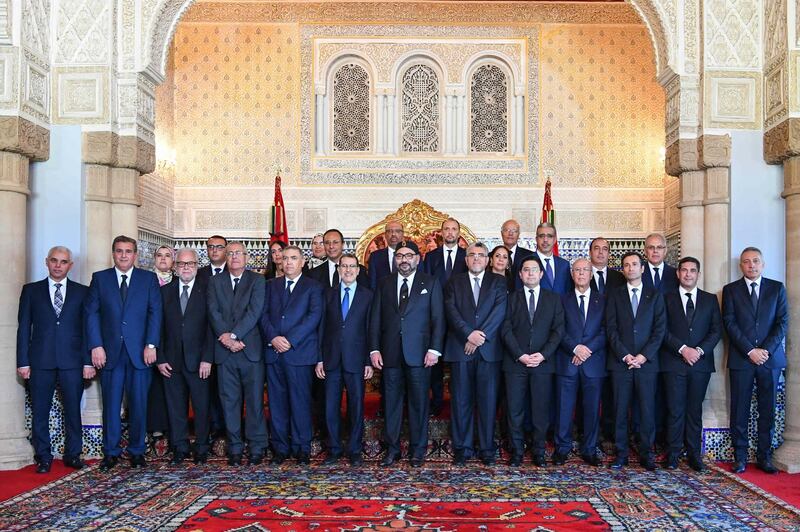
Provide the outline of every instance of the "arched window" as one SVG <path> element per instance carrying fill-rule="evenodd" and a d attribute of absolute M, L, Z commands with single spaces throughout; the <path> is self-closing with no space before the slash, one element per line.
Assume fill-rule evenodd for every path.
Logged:
<path fill-rule="evenodd" d="M 349 62 L 342 65 L 335 73 L 333 79 L 333 112 L 332 116 L 333 128 L 333 138 L 332 147 L 334 152 L 367 152 L 371 150 L 370 142 L 371 102 L 370 79 L 369 74 L 361 65 Z"/>
<path fill-rule="evenodd" d="M 440 120 L 440 82 L 435 70 L 429 66 L 421 64 L 416 64 L 407 69 L 402 77 L 401 90 L 401 146 L 403 152 L 427 152 L 432 153 L 439 152 L 441 143 Z"/>
<path fill-rule="evenodd" d="M 508 153 L 509 149 L 508 78 L 501 68 L 493 64 L 486 64 L 476 69 L 472 75 L 470 86 L 470 152 Z"/>

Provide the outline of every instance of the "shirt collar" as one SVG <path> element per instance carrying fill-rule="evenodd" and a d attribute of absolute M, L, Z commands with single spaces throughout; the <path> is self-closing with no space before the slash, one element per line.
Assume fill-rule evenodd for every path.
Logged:
<path fill-rule="evenodd" d="M 545 255 L 544 253 L 538 250 L 537 249 L 537 253 L 542 261 L 543 260 L 549 259 L 552 260 L 553 258 L 553 254 Z"/>
<path fill-rule="evenodd" d="M 299 281 L 302 276 L 302 271 L 295 279 L 291 280 L 287 277 L 285 277 L 285 286 L 287 286 L 289 281 L 291 281 L 293 282 L 293 286 L 297 286 Z"/>
<path fill-rule="evenodd" d="M 753 283 L 754 281 L 759 289 L 762 281 L 762 276 L 759 276 L 759 277 L 753 280 L 751 280 L 745 277 L 743 277 L 747 287 L 750 288 L 752 283 Z"/>
<path fill-rule="evenodd" d="M 458 247 L 458 242 L 451 247 L 447 247 L 449 246 L 443 244 L 442 248 L 443 250 L 443 252 L 451 251 L 453 252 L 457 252 L 459 245 Z"/>
<path fill-rule="evenodd" d="M 231 280 L 233 283 L 233 280 L 237 278 L 241 279 L 244 273 L 243 271 L 239 276 L 234 276 L 232 273 L 228 272 Z"/>
<path fill-rule="evenodd" d="M 581 293 L 577 288 L 574 290 L 577 300 L 580 301 L 580 296 L 586 296 L 585 301 L 589 299 L 591 295 L 591 288 L 588 288 L 585 293 Z"/>
<path fill-rule="evenodd" d="M 607 266 L 602 268 L 598 268 L 593 265 L 592 266 L 593 275 L 596 275 L 598 271 L 599 272 L 603 272 L 606 273 L 607 271 Z"/>
<path fill-rule="evenodd" d="M 120 269 L 115 266 L 114 269 L 118 278 L 119 279 L 122 275 L 126 275 L 129 281 L 132 275 L 133 267 L 126 272 L 121 271 Z"/>
<path fill-rule="evenodd" d="M 538 296 L 540 291 L 541 285 L 537 285 L 536 287 L 532 289 L 533 291 L 537 298 Z M 528 294 L 531 289 L 527 287 L 524 287 L 525 293 Z"/>
<path fill-rule="evenodd" d="M 486 271 L 485 269 L 478 274 L 477 275 L 472 273 L 473 272 L 469 272 L 470 281 L 471 285 L 474 281 L 473 280 L 476 276 L 479 280 L 479 284 L 480 282 L 481 286 L 483 281 Z"/>
<path fill-rule="evenodd" d="M 406 279 L 408 279 L 408 283 L 409 287 L 412 285 L 416 274 L 416 270 L 410 274 Z M 398 273 L 398 286 L 401 286 L 403 281 L 404 277 Z"/>
<path fill-rule="evenodd" d="M 692 290 L 688 291 L 683 288 L 683 286 L 679 286 L 679 292 L 682 297 L 685 297 L 687 293 L 691 294 L 693 299 L 696 301 L 696 300 L 697 293 L 698 289 L 696 285 Z"/>
<path fill-rule="evenodd" d="M 178 277 L 179 283 L 179 292 L 183 290 L 183 286 L 189 286 L 189 291 L 191 292 L 195 283 L 196 277 L 187 283 L 186 283 Z"/>
<path fill-rule="evenodd" d="M 351 296 L 353 295 L 356 290 L 358 284 L 356 280 L 348 286 L 342 281 L 340 281 L 340 294 L 343 295 L 344 293 L 345 288 L 350 288 L 350 292 Z"/>
<path fill-rule="evenodd" d="M 630 293 L 631 293 L 633 289 L 637 289 L 637 293 L 641 295 L 643 288 L 644 285 L 640 283 L 639 286 L 633 286 L 629 281 L 627 284 L 627 288 L 629 292 Z"/>
<path fill-rule="evenodd" d="M 67 279 L 66 277 L 62 280 L 61 281 L 57 281 L 53 280 L 50 276 L 47 277 L 48 281 L 48 286 L 53 289 L 56 283 L 60 283 L 61 285 L 61 289 L 65 287 L 67 283 Z"/>

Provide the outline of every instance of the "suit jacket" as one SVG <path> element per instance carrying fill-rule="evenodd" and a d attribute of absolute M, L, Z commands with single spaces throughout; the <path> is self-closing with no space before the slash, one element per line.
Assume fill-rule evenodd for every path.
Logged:
<path fill-rule="evenodd" d="M 369 287 L 370 286 L 374 293 L 381 281 L 392 273 L 389 262 L 388 255 L 388 248 L 382 248 L 372 252 L 369 257 L 368 266 Z"/>
<path fill-rule="evenodd" d="M 213 277 L 212 272 L 212 265 L 210 264 L 198 269 L 196 279 L 202 282 L 207 286 L 208 283 L 211 277 Z M 227 265 L 223 263 L 221 274 L 227 272 Z"/>
<path fill-rule="evenodd" d="M 61 282 L 66 284 L 61 314 L 57 318 L 50 298 L 48 278 L 46 279 L 24 285 L 20 297 L 18 313 L 17 348 L 17 367 L 29 366 L 33 369 L 76 369 L 86 365 L 92 365 L 84 334 L 84 304 L 89 287 L 67 279 Z"/>
<path fill-rule="evenodd" d="M 551 283 L 546 273 L 543 276 L 540 282 L 542 288 L 561 294 L 573 293 L 574 289 L 574 285 L 572 280 L 570 264 L 567 260 L 553 255 L 553 262 L 552 266 L 554 271 L 555 283 Z M 536 252 L 532 254 L 538 256 L 542 264 L 543 272 L 546 267 L 545 260 Z"/>
<path fill-rule="evenodd" d="M 448 324 L 444 360 L 448 362 L 464 362 L 479 355 L 485 361 L 496 362 L 503 360 L 502 340 L 500 334 L 507 306 L 507 289 L 505 277 L 486 271 L 484 275 L 479 294 L 478 305 L 475 304 L 472 288 L 472 277 L 469 272 L 453 274 L 445 289 L 445 310 Z M 485 342 L 473 355 L 467 356 L 464 351 L 468 335 L 475 330 L 482 330 L 486 336 Z"/>
<path fill-rule="evenodd" d="M 385 367 L 401 368 L 403 359 L 410 366 L 419 367 L 424 365 L 424 358 L 427 351 L 432 350 L 443 353 L 446 324 L 442 289 L 436 278 L 417 270 L 413 283 L 409 290 L 409 299 L 403 314 L 399 309 L 397 286 L 398 276 L 397 272 L 383 279 L 374 295 L 370 318 L 370 351 L 380 351 Z"/>
<path fill-rule="evenodd" d="M 424 271 L 429 274 L 437 277 L 442 287 L 446 287 L 448 280 L 445 270 L 446 266 L 446 259 L 443 246 L 440 246 L 426 254 L 424 264 Z M 457 274 L 462 273 L 467 271 L 466 260 L 466 251 L 458 245 L 455 254 L 452 258 L 453 263 L 450 279 Z"/>
<path fill-rule="evenodd" d="M 661 283 L 658 291 L 664 294 L 677 290 L 680 285 L 677 276 L 676 269 L 663 261 L 662 265 L 663 271 L 660 271 Z M 650 288 L 654 288 L 654 281 L 649 264 L 645 260 L 645 270 L 642 276 L 642 282 L 645 287 Z"/>
<path fill-rule="evenodd" d="M 304 272 L 304 274 L 315 280 L 326 288 L 332 288 L 331 281 L 329 274 L 329 265 L 327 260 L 316 267 Z M 356 279 L 357 283 L 362 286 L 369 286 L 369 280 L 367 270 L 364 266 L 359 265 L 359 272 Z"/>
<path fill-rule="evenodd" d="M 348 373 L 363 373 L 364 367 L 370 365 L 369 356 L 369 320 L 373 297 L 373 293 L 366 284 L 356 281 L 356 291 L 351 298 L 347 316 L 343 321 L 339 287 L 328 289 L 325 294 L 324 321 L 322 340 L 322 357 L 326 371 L 341 367 Z"/>
<path fill-rule="evenodd" d="M 208 317 L 214 339 L 214 363 L 221 364 L 230 356 L 245 356 L 250 362 L 258 362 L 262 360 L 263 354 L 262 340 L 258 326 L 264 306 L 265 291 L 263 275 L 247 270 L 243 272 L 235 294 L 232 285 L 230 272 L 221 273 L 210 278 L 207 295 Z M 244 349 L 238 353 L 234 354 L 216 340 L 222 333 L 233 332 L 245 345 Z"/>
<path fill-rule="evenodd" d="M 216 338 L 211 331 L 208 320 L 207 301 L 208 286 L 196 277 L 186 308 L 185 314 L 181 313 L 180 298 L 182 283 L 176 276 L 172 282 L 161 287 L 163 307 L 162 342 L 157 354 L 157 364 L 168 363 L 175 371 L 182 367 L 191 372 L 198 372 L 200 362 L 213 363 L 213 355 Z"/>
<path fill-rule="evenodd" d="M 525 288 L 516 291 L 508 297 L 508 307 L 502 330 L 502 337 L 506 352 L 503 365 L 504 371 L 524 371 L 528 369 L 517 360 L 524 354 L 541 353 L 545 359 L 538 367 L 533 368 L 533 372 L 550 374 L 555 372 L 555 356 L 564 331 L 564 310 L 558 294 L 541 288 L 532 324 L 529 318 L 527 294 Z"/>
<path fill-rule="evenodd" d="M 606 308 L 606 328 L 609 351 L 607 358 L 607 369 L 614 371 L 628 371 L 628 365 L 621 360 L 626 356 L 641 354 L 648 360 L 638 371 L 649 372 L 658 372 L 659 367 L 658 354 L 666 332 L 666 315 L 662 293 L 641 285 L 641 294 L 636 316 L 634 319 L 627 284 L 608 293 Z"/>
<path fill-rule="evenodd" d="M 513 255 L 509 268 L 511 274 L 511 280 L 509 288 L 509 292 L 513 292 L 523 287 L 519 274 L 523 259 L 534 254 L 532 250 L 518 246 Z"/>
<path fill-rule="evenodd" d="M 747 355 L 753 348 L 763 348 L 769 352 L 769 357 L 764 364 L 765 368 L 778 369 L 786 367 L 786 360 L 784 344 L 789 318 L 785 286 L 781 282 L 762 277 L 757 310 L 753 310 L 749 293 L 750 289 L 744 277 L 723 287 L 722 310 L 722 317 L 730 342 L 728 365 L 730 369 L 744 369 L 754 366 Z"/>
<path fill-rule="evenodd" d="M 287 363 L 294 366 L 312 365 L 322 360 L 320 350 L 320 334 L 323 312 L 323 285 L 312 279 L 307 275 L 301 275 L 288 298 L 285 292 L 286 277 L 268 280 L 266 287 L 266 302 L 260 324 L 266 346 L 265 350 L 266 364 L 276 363 L 280 354 L 269 344 L 276 336 L 284 336 L 291 344 L 290 350 L 280 355 L 285 357 Z"/>
<path fill-rule="evenodd" d="M 605 288 L 604 296 L 611 290 L 618 287 L 627 285 L 627 281 L 622 273 L 609 267 L 606 269 Z M 590 286 L 592 292 L 599 292 L 593 271 Z"/>
<path fill-rule="evenodd" d="M 715 371 L 713 349 L 721 338 L 722 331 L 721 316 L 717 297 L 710 293 L 698 289 L 695 304 L 695 309 L 691 323 L 687 321 L 682 298 L 678 290 L 664 294 L 664 300 L 667 316 L 667 332 L 663 343 L 659 360 L 661 372 L 676 372 L 680 374 L 685 374 L 689 372 L 704 372 L 709 373 Z M 692 366 L 686 363 L 678 350 L 684 345 L 694 348 L 699 347 L 704 351 L 704 355 Z"/>
<path fill-rule="evenodd" d="M 580 311 L 575 291 L 569 293 L 561 295 L 565 318 L 565 331 L 560 343 L 560 348 L 556 363 L 556 370 L 559 375 L 568 376 L 574 376 L 581 373 L 588 377 L 596 378 L 606 376 L 606 340 L 605 317 L 605 297 L 596 290 L 591 290 L 591 296 L 584 302 L 588 310 L 584 324 Z M 592 351 L 591 357 L 579 366 L 572 364 L 575 349 L 579 345 L 584 345 Z"/>
<path fill-rule="evenodd" d="M 154 273 L 133 267 L 128 273 L 129 288 L 124 306 L 121 299 L 115 267 L 93 273 L 85 305 L 86 323 L 86 332 L 89 350 L 102 346 L 105 350 L 107 358 L 105 367 L 110 370 L 116 367 L 120 357 L 121 347 L 125 346 L 133 364 L 138 370 L 147 368 L 143 356 L 143 351 L 146 344 L 159 345 L 162 316 L 162 304 L 158 280 Z"/>

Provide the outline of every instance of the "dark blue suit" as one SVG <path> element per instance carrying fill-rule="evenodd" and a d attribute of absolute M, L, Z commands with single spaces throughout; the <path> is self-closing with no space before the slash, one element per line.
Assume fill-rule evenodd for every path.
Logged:
<path fill-rule="evenodd" d="M 341 415 L 340 406 L 343 386 L 347 392 L 347 415 L 349 419 L 350 431 L 347 448 L 347 455 L 361 454 L 363 447 L 364 418 L 363 414 L 365 391 L 364 372 L 365 366 L 370 366 L 368 342 L 368 326 L 373 293 L 365 284 L 354 283 L 355 292 L 350 295 L 350 304 L 346 319 L 342 319 L 341 291 L 339 285 L 326 291 L 323 333 L 322 338 L 322 356 L 325 375 L 325 386 L 326 422 L 329 438 L 329 453 L 336 456 L 342 453 L 340 435 Z"/>
<path fill-rule="evenodd" d="M 121 297 L 116 271 L 114 267 L 93 273 L 85 306 L 88 348 L 104 347 L 107 359 L 105 367 L 100 372 L 103 406 L 103 451 L 105 456 L 115 457 L 120 455 L 121 420 L 119 416 L 124 392 L 127 397 L 129 436 L 128 452 L 132 455 L 142 455 L 145 451 L 145 442 L 148 392 L 153 371 L 144 362 L 143 352 L 146 344 L 159 345 L 162 319 L 162 301 L 158 281 L 154 273 L 132 267 L 127 273 L 129 286 L 124 306 Z"/>
<path fill-rule="evenodd" d="M 388 248 L 382 248 L 372 252 L 369 257 L 368 266 L 368 274 L 370 287 L 374 292 L 381 281 L 392 273 L 393 269 L 389 264 L 388 253 L 389 253 Z"/>
<path fill-rule="evenodd" d="M 570 263 L 565 259 L 554 255 L 551 262 L 554 274 L 554 283 L 551 281 L 546 272 L 547 264 L 544 258 L 536 252 L 532 253 L 539 258 L 542 264 L 544 274 L 540 282 L 540 284 L 543 288 L 559 294 L 565 294 L 570 293 L 574 290 L 574 286 L 571 274 Z"/>
<path fill-rule="evenodd" d="M 444 360 L 450 362 L 451 376 L 450 384 L 451 396 L 451 430 L 454 450 L 468 460 L 474 453 L 474 409 L 476 405 L 478 414 L 478 434 L 481 457 L 485 459 L 494 458 L 496 453 L 494 430 L 502 360 L 504 353 L 500 333 L 507 307 L 507 286 L 505 277 L 486 271 L 480 286 L 478 302 L 476 307 L 473 292 L 473 275 L 467 272 L 453 275 L 445 290 L 445 308 L 448 324 Z M 471 355 L 465 355 L 465 348 L 468 337 L 475 329 L 485 333 L 485 343 Z"/>
<path fill-rule="evenodd" d="M 753 387 L 755 381 L 758 404 L 758 434 L 757 453 L 759 461 L 771 458 L 774 428 L 777 386 L 781 370 L 787 366 L 784 343 L 789 321 L 786 291 L 783 283 L 761 277 L 757 308 L 753 308 L 750 298 L 750 282 L 743 278 L 723 287 L 722 310 L 723 321 L 730 341 L 728 362 L 731 384 L 731 435 L 736 461 L 746 461 L 748 444 L 747 431 Z M 755 365 L 747 355 L 754 347 L 768 350 L 769 357 L 763 365 Z"/>
<path fill-rule="evenodd" d="M 702 426 L 702 404 L 705 397 L 711 373 L 715 371 L 714 360 L 714 348 L 721 338 L 722 330 L 719 303 L 715 295 L 698 289 L 693 301 L 695 309 L 690 323 L 687 317 L 682 296 L 678 290 L 665 294 L 664 298 L 667 315 L 667 331 L 659 359 L 665 390 L 667 410 L 667 440 L 670 456 L 676 459 L 685 443 L 690 457 L 698 462 L 701 458 Z M 689 365 L 679 352 L 683 345 L 692 348 L 701 348 L 704 353 L 694 365 Z"/>
<path fill-rule="evenodd" d="M 608 340 L 607 368 L 611 373 L 614 396 L 615 420 L 615 442 L 618 458 L 627 458 L 629 453 L 628 436 L 628 411 L 634 402 L 639 405 L 641 416 L 639 427 L 640 448 L 639 453 L 641 461 L 652 459 L 652 449 L 655 438 L 655 393 L 659 368 L 658 355 L 666 330 L 666 315 L 662 293 L 640 285 L 638 310 L 634 319 L 627 284 L 608 292 L 606 310 L 606 329 Z M 641 354 L 647 359 L 640 369 L 630 369 L 622 359 L 629 354 L 634 355 Z"/>
<path fill-rule="evenodd" d="M 561 296 L 565 317 L 565 333 L 561 340 L 560 347 L 556 361 L 556 399 L 557 417 L 555 434 L 556 452 L 565 456 L 572 450 L 572 422 L 579 389 L 582 396 L 582 416 L 583 438 L 579 452 L 583 456 L 592 456 L 596 454 L 599 426 L 600 401 L 606 370 L 605 297 L 593 289 L 589 296 L 584 299 L 586 314 L 585 322 L 579 308 L 578 299 L 575 290 Z M 577 366 L 573 364 L 574 350 L 579 345 L 585 345 L 593 353 L 586 361 Z"/>
<path fill-rule="evenodd" d="M 80 402 L 83 391 L 82 369 L 84 365 L 92 365 L 84 337 L 84 303 L 88 290 L 87 286 L 65 279 L 61 282 L 64 286 L 64 300 L 60 316 L 56 316 L 51 299 L 48 279 L 24 285 L 19 301 L 17 343 L 17 367 L 30 367 L 30 393 L 32 405 L 32 442 L 37 463 L 52 462 L 49 428 L 49 417 L 53 395 L 58 381 L 64 411 L 65 459 L 79 457 L 82 449 L 82 430 Z"/>
<path fill-rule="evenodd" d="M 649 264 L 645 261 L 645 270 L 642 276 L 642 282 L 645 287 L 650 288 L 654 288 L 663 294 L 676 291 L 680 285 L 677 276 L 676 269 L 663 261 L 660 267 L 659 265 L 660 283 L 656 287 L 654 281 L 651 269 Z"/>
<path fill-rule="evenodd" d="M 269 280 L 266 285 L 266 300 L 260 324 L 263 337 L 266 345 L 265 354 L 270 412 L 270 442 L 273 452 L 283 455 L 309 454 L 312 434 L 311 403 L 311 393 L 314 367 L 321 359 L 319 334 L 323 311 L 323 286 L 306 275 L 301 275 L 288 297 L 285 288 L 288 278 L 280 277 Z M 286 353 L 279 353 L 271 346 L 271 341 L 277 336 L 284 336 L 292 346 Z"/>

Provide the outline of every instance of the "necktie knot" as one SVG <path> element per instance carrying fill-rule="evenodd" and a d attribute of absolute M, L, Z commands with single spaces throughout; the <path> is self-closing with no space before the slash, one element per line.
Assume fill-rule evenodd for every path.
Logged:
<path fill-rule="evenodd" d="M 289 280 L 288 279 L 286 288 L 291 291 L 291 288 L 294 282 L 293 280 Z"/>
<path fill-rule="evenodd" d="M 189 288 L 189 286 L 188 284 L 184 284 L 182 288 L 183 288 L 183 292 L 188 292 Z"/>
<path fill-rule="evenodd" d="M 752 282 L 750 286 L 751 286 L 752 291 L 755 291 L 757 286 L 757 284 L 756 282 Z"/>
<path fill-rule="evenodd" d="M 54 285 L 56 289 L 60 289 L 62 285 L 61 283 L 55 283 Z"/>
<path fill-rule="evenodd" d="M 128 276 L 126 274 L 122 274 L 121 277 L 122 281 L 125 282 L 127 280 Z"/>
<path fill-rule="evenodd" d="M 344 289 L 346 294 L 349 293 L 350 289 L 350 287 L 345 287 L 345 289 Z"/>
<path fill-rule="evenodd" d="M 215 268 L 214 269 L 214 273 L 215 275 L 220 273 L 221 272 L 221 268 L 217 267 Z"/>
<path fill-rule="evenodd" d="M 689 301 L 693 300 L 692 299 L 692 294 L 690 293 L 686 293 L 686 296 Z"/>

